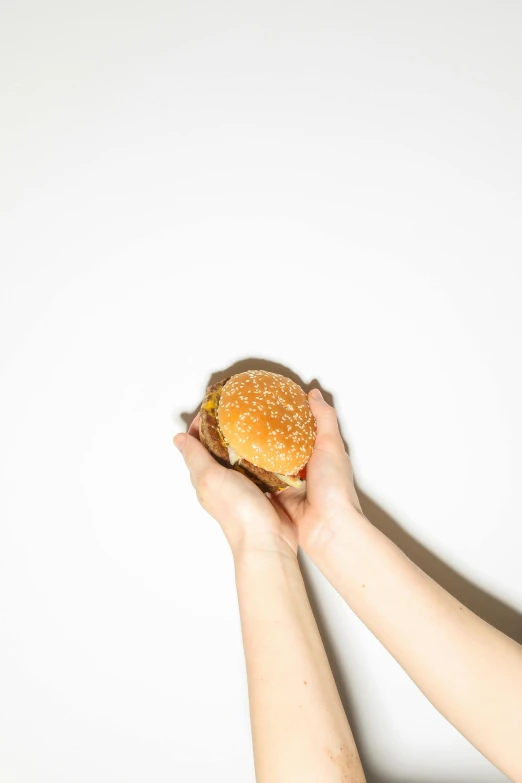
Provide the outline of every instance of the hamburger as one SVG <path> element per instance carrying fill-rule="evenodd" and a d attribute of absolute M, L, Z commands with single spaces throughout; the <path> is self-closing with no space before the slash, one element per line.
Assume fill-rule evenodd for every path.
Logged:
<path fill-rule="evenodd" d="M 201 409 L 200 426 L 200 441 L 220 463 L 242 473 L 255 483 L 264 492 L 279 492 L 290 487 L 301 488 L 306 475 L 306 466 L 312 453 L 316 432 L 316 424 L 305 393 L 298 384 L 281 375 L 261 370 L 252 370 L 230 376 L 208 387 Z"/>

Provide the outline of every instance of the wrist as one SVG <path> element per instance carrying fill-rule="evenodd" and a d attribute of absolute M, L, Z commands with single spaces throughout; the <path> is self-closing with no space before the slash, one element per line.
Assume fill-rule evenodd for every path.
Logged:
<path fill-rule="evenodd" d="M 248 549 L 234 557 L 234 564 L 235 580 L 238 590 L 246 585 L 251 584 L 253 580 L 265 589 L 270 585 L 285 583 L 296 578 L 302 579 L 297 556 L 282 551 L 258 549 Z"/>
<path fill-rule="evenodd" d="M 291 560 L 297 561 L 297 553 L 292 546 L 283 537 L 271 532 L 267 532 L 248 536 L 243 538 L 232 547 L 232 551 L 234 562 L 236 569 L 246 563 L 257 562 L 263 562 L 280 559 Z"/>
<path fill-rule="evenodd" d="M 317 564 L 322 559 L 328 556 L 329 551 L 337 546 L 342 542 L 343 546 L 352 547 L 363 533 L 365 528 L 371 524 L 363 514 L 350 503 L 339 509 L 327 519 L 319 521 L 313 528 L 310 534 L 300 541 L 305 552 Z"/>

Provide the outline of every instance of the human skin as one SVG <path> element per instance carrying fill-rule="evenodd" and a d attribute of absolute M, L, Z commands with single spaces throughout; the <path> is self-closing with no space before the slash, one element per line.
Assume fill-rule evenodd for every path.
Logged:
<path fill-rule="evenodd" d="M 280 506 L 260 491 L 249 479 L 237 472 L 220 466 L 200 443 L 197 436 L 199 422 L 196 418 L 186 435 L 177 436 L 175 441 L 185 460 L 200 503 L 220 524 L 231 548 L 234 564 L 247 673 L 256 778 L 259 783 L 364 783 L 365 778 L 353 736 L 345 714 L 307 595 L 297 559 L 298 532 Z"/>
<path fill-rule="evenodd" d="M 314 390 L 308 398 L 317 423 L 317 439 L 308 465 L 306 487 L 266 496 L 242 475 L 218 465 L 197 440 L 197 419 L 186 436 L 176 436 L 202 505 L 222 525 L 234 557 L 247 665 L 256 766 L 258 781 L 323 780 L 364 780 L 347 720 L 336 708 L 340 701 L 304 590 L 296 557 L 298 545 L 302 547 L 348 604 L 395 658 L 435 707 L 471 742 L 514 782 L 522 783 L 522 647 L 468 610 L 422 571 L 363 515 L 353 482 L 352 468 L 340 434 L 336 413 Z M 298 704 L 307 665 L 314 672 L 313 725 L 295 718 L 295 699 Z M 323 756 L 328 757 L 330 778 L 319 767 L 314 779 L 311 771 Z M 299 748 L 305 748 L 306 764 L 299 769 Z M 288 762 L 283 771 L 276 765 Z"/>

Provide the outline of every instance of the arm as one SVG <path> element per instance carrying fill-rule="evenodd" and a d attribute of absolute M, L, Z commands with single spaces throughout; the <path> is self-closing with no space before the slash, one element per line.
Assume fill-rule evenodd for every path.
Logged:
<path fill-rule="evenodd" d="M 490 760 L 515 781 L 522 781 L 522 647 L 472 613 L 412 563 L 394 544 L 362 517 L 352 518 L 346 516 L 328 543 L 310 553 L 321 570 L 356 613 L 396 659 L 436 708 Z"/>
<path fill-rule="evenodd" d="M 247 670 L 256 773 L 258 783 L 303 783 L 307 781 L 346 781 L 363 783 L 364 777 L 358 755 L 309 603 L 296 557 L 262 552 L 249 552 L 235 556 L 236 576 Z"/>
<path fill-rule="evenodd" d="M 364 783 L 364 776 L 352 734 L 344 712 L 307 596 L 297 560 L 297 534 L 286 514 L 241 474 L 218 465 L 197 439 L 197 419 L 186 435 L 176 437 L 175 444 L 181 450 L 201 504 L 221 525 L 233 553 L 246 663 L 257 783 L 342 783 Z"/>
<path fill-rule="evenodd" d="M 278 500 L 299 528 L 300 542 L 327 578 L 361 619 L 389 651 L 438 710 L 493 763 L 515 781 L 522 782 L 522 647 L 472 613 L 417 567 L 363 516 L 353 483 L 351 466 L 340 435 L 334 410 L 321 399 L 312 395 L 310 401 L 318 426 L 316 448 L 309 463 L 306 495 L 284 492 Z"/>

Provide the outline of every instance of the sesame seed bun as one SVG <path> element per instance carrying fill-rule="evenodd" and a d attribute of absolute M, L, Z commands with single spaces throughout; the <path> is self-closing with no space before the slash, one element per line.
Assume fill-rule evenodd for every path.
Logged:
<path fill-rule="evenodd" d="M 220 430 L 217 418 L 217 410 L 222 390 L 229 378 L 226 378 L 207 388 L 206 394 L 200 410 L 199 437 L 201 442 L 220 464 L 243 474 L 259 487 L 264 492 L 279 492 L 288 488 L 289 484 L 288 479 L 274 473 L 267 471 L 232 453 Z M 293 486 L 300 485 L 292 480 Z"/>
<path fill-rule="evenodd" d="M 220 430 L 226 442 L 242 459 L 263 470 L 286 476 L 296 476 L 306 465 L 312 453 L 316 432 L 316 424 L 305 393 L 295 382 L 281 375 L 259 370 L 252 370 L 232 376 L 222 388 L 217 409 L 217 419 Z"/>

